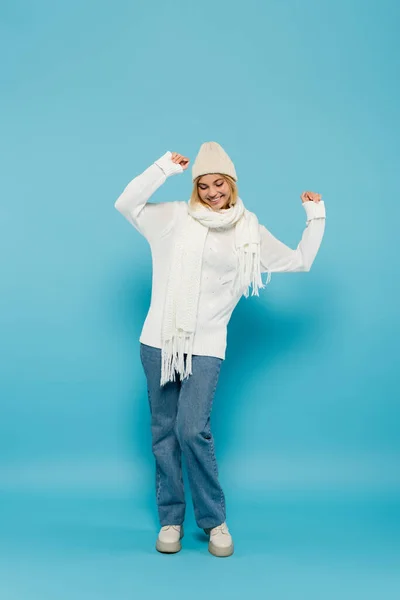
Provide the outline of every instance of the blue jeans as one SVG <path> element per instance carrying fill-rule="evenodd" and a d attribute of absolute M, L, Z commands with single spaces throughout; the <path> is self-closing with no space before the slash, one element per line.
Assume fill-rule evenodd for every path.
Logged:
<path fill-rule="evenodd" d="M 152 450 L 156 460 L 156 499 L 161 526 L 174 524 L 181 525 L 184 520 L 186 507 L 182 471 L 182 453 L 185 460 L 192 498 L 196 523 L 200 528 L 207 529 L 220 525 L 226 520 L 225 497 L 219 482 L 213 437 L 210 428 L 210 418 L 213 400 L 223 359 L 217 357 L 192 355 L 192 374 L 182 382 L 177 374 L 177 380 L 160 387 L 161 363 L 161 349 L 140 343 L 140 355 L 147 381 L 148 397 L 151 415 Z"/>

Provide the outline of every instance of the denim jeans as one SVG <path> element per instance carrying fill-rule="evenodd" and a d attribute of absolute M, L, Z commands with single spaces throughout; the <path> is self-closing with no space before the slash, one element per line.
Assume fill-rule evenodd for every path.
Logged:
<path fill-rule="evenodd" d="M 140 355 L 147 381 L 148 397 L 151 415 L 152 450 L 155 457 L 156 491 L 156 499 L 161 526 L 173 524 L 181 525 L 184 520 L 186 507 L 182 471 L 182 454 L 185 462 L 192 498 L 196 523 L 201 529 L 210 529 L 226 521 L 225 497 L 219 481 L 213 438 L 210 427 L 210 418 L 213 400 L 223 359 L 217 357 L 192 355 L 192 374 L 186 379 L 181 381 L 178 374 L 176 381 L 160 386 L 161 365 L 161 349 L 140 343 Z"/>

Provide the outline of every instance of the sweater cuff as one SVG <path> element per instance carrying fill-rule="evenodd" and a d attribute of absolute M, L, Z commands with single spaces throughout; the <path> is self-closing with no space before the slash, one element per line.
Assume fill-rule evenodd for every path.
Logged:
<path fill-rule="evenodd" d="M 159 166 L 167 177 L 175 174 L 183 172 L 183 168 L 180 164 L 176 163 L 171 159 L 172 154 L 169 150 L 165 154 L 155 161 L 155 164 Z"/>
<path fill-rule="evenodd" d="M 307 222 L 313 219 L 322 218 L 326 218 L 326 213 L 324 201 L 320 200 L 319 202 L 309 201 L 304 202 L 303 205 L 305 209 L 307 217 Z"/>

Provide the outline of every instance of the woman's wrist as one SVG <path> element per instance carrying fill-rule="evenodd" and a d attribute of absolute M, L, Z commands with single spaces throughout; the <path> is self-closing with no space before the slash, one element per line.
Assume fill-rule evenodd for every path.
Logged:
<path fill-rule="evenodd" d="M 175 163 L 171 158 L 172 154 L 171 151 L 168 151 L 158 159 L 154 163 L 162 169 L 166 176 L 166 177 L 183 172 L 183 168 L 179 163 Z"/>

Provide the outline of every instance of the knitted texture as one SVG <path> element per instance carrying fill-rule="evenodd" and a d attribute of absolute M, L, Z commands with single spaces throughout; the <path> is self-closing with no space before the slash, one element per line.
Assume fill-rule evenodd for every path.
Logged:
<path fill-rule="evenodd" d="M 216 142 L 213 141 L 202 144 L 193 164 L 192 169 L 192 182 L 199 176 L 211 173 L 219 173 L 229 175 L 237 182 L 237 175 L 234 165 L 232 161 L 221 145 Z"/>

